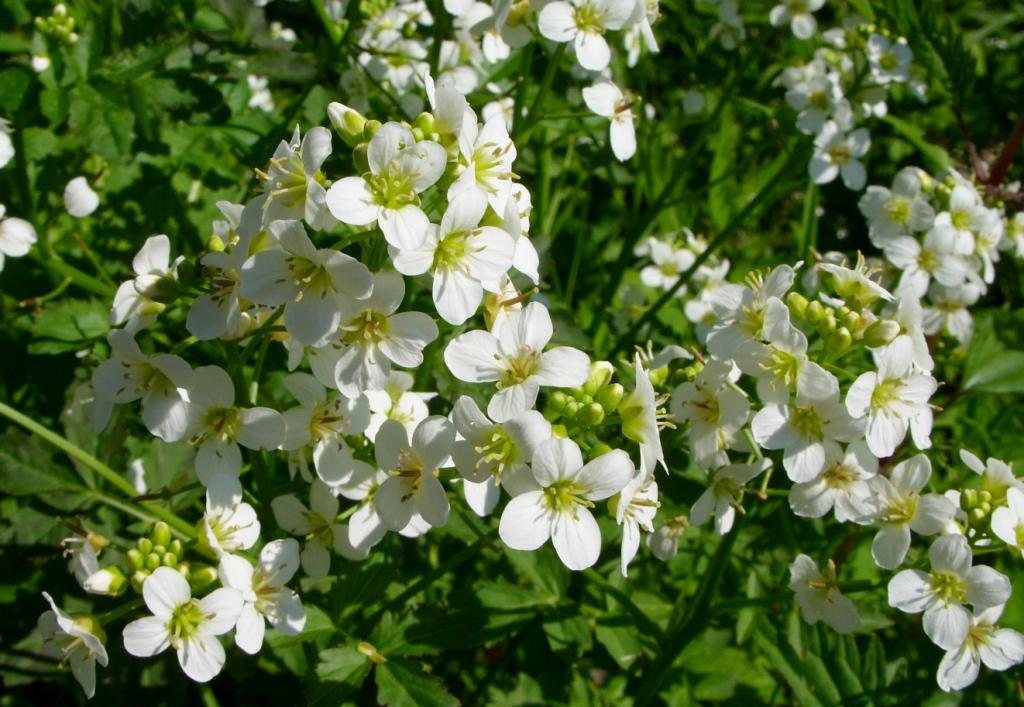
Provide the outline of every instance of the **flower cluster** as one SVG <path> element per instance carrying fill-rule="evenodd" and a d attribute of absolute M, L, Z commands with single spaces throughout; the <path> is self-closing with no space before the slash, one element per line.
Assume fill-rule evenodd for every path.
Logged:
<path fill-rule="evenodd" d="M 856 16 L 849 16 L 840 27 L 827 30 L 822 35 L 825 44 L 816 50 L 813 59 L 805 64 L 787 68 L 776 81 L 786 90 L 785 100 L 797 113 L 796 126 L 801 132 L 814 137 L 814 153 L 808 165 L 809 176 L 817 184 L 827 184 L 840 177 L 847 188 L 856 191 L 863 189 L 867 175 L 863 160 L 871 145 L 870 133 L 865 124 L 871 118 L 885 116 L 888 111 L 887 100 L 891 87 L 897 84 L 910 84 L 912 88 L 920 86 L 911 79 L 912 52 L 903 38 L 892 37 Z M 816 24 L 810 12 L 816 3 L 800 2 L 776 7 L 772 14 L 773 25 L 790 20 L 795 34 L 805 40 L 813 34 Z M 799 6 L 801 11 L 794 10 L 791 5 Z"/>
<path fill-rule="evenodd" d="M 995 280 L 997 263 L 1003 250 L 1022 258 L 1021 238 L 1014 225 L 1021 221 L 1019 214 L 1010 222 L 1001 209 L 988 206 L 974 184 L 955 171 L 938 180 L 917 168 L 909 167 L 898 172 L 890 188 L 871 185 L 859 202 L 859 208 L 867 220 L 871 242 L 883 252 L 887 263 L 895 272 L 893 290 L 898 295 L 922 301 L 924 330 L 927 335 L 945 334 L 965 345 L 970 341 L 973 327 L 969 309 L 984 295 Z"/>

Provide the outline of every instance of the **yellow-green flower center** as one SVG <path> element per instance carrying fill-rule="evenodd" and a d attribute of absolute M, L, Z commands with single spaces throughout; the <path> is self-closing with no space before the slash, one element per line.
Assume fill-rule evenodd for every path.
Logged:
<path fill-rule="evenodd" d="M 930 585 L 933 593 L 941 600 L 946 603 L 961 603 L 965 600 L 967 591 L 967 586 L 964 580 L 960 576 L 950 572 L 940 571 L 931 574 Z"/>

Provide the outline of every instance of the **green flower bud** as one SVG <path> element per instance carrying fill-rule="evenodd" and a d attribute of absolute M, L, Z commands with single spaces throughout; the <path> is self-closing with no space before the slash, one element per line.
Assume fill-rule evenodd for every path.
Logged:
<path fill-rule="evenodd" d="M 353 148 L 352 156 L 352 162 L 357 173 L 364 173 L 369 171 L 369 167 L 367 153 L 367 143 L 362 143 Z"/>
<path fill-rule="evenodd" d="M 165 546 L 161 544 L 155 544 L 153 548 L 153 553 L 158 555 L 162 555 L 168 551 Z"/>
<path fill-rule="evenodd" d="M 172 536 L 171 531 L 168 524 L 164 521 L 160 521 L 155 524 L 153 529 L 150 534 L 150 538 L 155 545 L 163 546 L 165 547 L 170 544 Z"/>
<path fill-rule="evenodd" d="M 183 555 L 183 545 L 179 539 L 175 539 L 171 541 L 169 547 L 169 551 L 180 557 Z"/>
<path fill-rule="evenodd" d="M 169 567 L 173 568 L 177 566 L 178 562 L 178 557 L 173 553 L 167 552 L 162 555 L 161 560 L 163 566 Z"/>
<path fill-rule="evenodd" d="M 808 304 L 805 310 L 805 316 L 808 322 L 812 324 L 817 324 L 823 321 L 826 315 L 826 309 L 822 303 L 816 300 Z"/>
<path fill-rule="evenodd" d="M 134 572 L 130 580 L 130 584 L 135 592 L 141 594 L 143 585 L 150 573 L 146 569 L 141 569 Z"/>
<path fill-rule="evenodd" d="M 128 580 L 118 566 L 110 565 L 90 575 L 83 584 L 84 589 L 90 593 L 109 596 L 117 596 L 124 592 L 127 587 Z"/>
<path fill-rule="evenodd" d="M 138 570 L 144 567 L 145 558 L 142 552 L 141 552 L 136 548 L 131 548 L 126 553 L 127 562 L 131 570 Z"/>
<path fill-rule="evenodd" d="M 866 346 L 873 348 L 884 346 L 890 343 L 900 334 L 901 328 L 897 322 L 890 320 L 878 320 L 868 326 L 865 331 L 863 340 Z"/>
<path fill-rule="evenodd" d="M 605 413 L 601 405 L 595 403 L 591 403 L 583 407 L 579 417 L 582 423 L 589 426 L 595 426 L 600 424 L 604 421 Z"/>
<path fill-rule="evenodd" d="M 368 142 L 376 133 L 382 125 L 380 121 L 372 119 L 368 119 L 364 125 L 363 134 L 363 141 Z"/>
<path fill-rule="evenodd" d="M 153 545 L 152 541 L 148 538 L 144 538 L 140 537 L 137 541 L 137 547 L 143 555 L 150 553 L 152 551 Z"/>
<path fill-rule="evenodd" d="M 147 555 L 145 559 L 145 568 L 150 571 L 153 571 L 161 566 L 161 556 L 154 552 Z"/>
<path fill-rule="evenodd" d="M 964 511 L 972 511 L 978 504 L 978 491 L 975 489 L 964 489 L 961 493 L 961 506 Z"/>
<path fill-rule="evenodd" d="M 615 383 L 606 386 L 599 391 L 595 397 L 595 401 L 601 406 L 606 414 L 609 414 L 617 408 L 623 399 L 625 392 L 624 388 L 621 384 Z"/>
<path fill-rule="evenodd" d="M 434 116 L 430 113 L 424 112 L 417 116 L 412 125 L 414 131 L 418 129 L 420 131 L 426 136 L 431 136 L 437 133 Z"/>
<path fill-rule="evenodd" d="M 840 322 L 843 326 L 852 331 L 857 330 L 861 328 L 861 316 L 856 312 L 850 311 L 840 316 Z"/>
<path fill-rule="evenodd" d="M 808 300 L 802 295 L 794 291 L 790 291 L 786 296 L 785 301 L 792 314 L 800 318 L 804 318 L 809 304 Z"/>
<path fill-rule="evenodd" d="M 985 511 L 981 508 L 974 508 L 969 512 L 969 516 L 972 522 L 976 523 L 980 523 L 986 519 L 987 515 Z"/>
<path fill-rule="evenodd" d="M 561 424 L 553 424 L 552 427 L 552 432 L 554 437 L 565 439 L 569 437 L 568 432 L 565 426 Z"/>
<path fill-rule="evenodd" d="M 365 133 L 367 119 L 356 110 L 337 102 L 331 102 L 327 108 L 328 116 L 332 125 L 337 133 L 348 146 L 354 147 L 362 141 Z"/>
<path fill-rule="evenodd" d="M 611 363 L 607 361 L 596 361 L 591 363 L 591 370 L 587 381 L 584 385 L 583 390 L 591 395 L 595 394 L 610 382 L 614 369 Z"/>
<path fill-rule="evenodd" d="M 170 276 L 140 275 L 134 279 L 134 289 L 145 298 L 161 304 L 171 304 L 177 299 L 179 292 L 178 282 Z"/>
<path fill-rule="evenodd" d="M 557 413 L 563 412 L 570 401 L 570 399 L 568 395 L 562 391 L 555 391 L 547 398 L 547 407 L 551 410 Z"/>
<path fill-rule="evenodd" d="M 213 584 L 218 579 L 217 568 L 208 565 L 201 564 L 199 565 L 192 565 L 188 579 L 189 583 L 193 590 L 201 590 Z"/>
<path fill-rule="evenodd" d="M 222 252 L 226 250 L 227 245 L 220 236 L 213 234 L 207 239 L 206 248 L 208 252 Z"/>
<path fill-rule="evenodd" d="M 841 327 L 830 335 L 828 339 L 830 348 L 840 352 L 847 350 L 852 344 L 853 338 L 849 330 L 845 327 Z"/>

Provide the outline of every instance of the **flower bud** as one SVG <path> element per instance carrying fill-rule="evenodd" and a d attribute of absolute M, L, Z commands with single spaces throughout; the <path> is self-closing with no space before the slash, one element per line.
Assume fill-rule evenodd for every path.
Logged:
<path fill-rule="evenodd" d="M 339 102 L 331 102 L 327 108 L 328 116 L 334 129 L 346 144 L 353 147 L 362 142 L 367 121 L 365 117 L 357 111 Z"/>
<path fill-rule="evenodd" d="M 141 594 L 143 585 L 150 573 L 147 570 L 141 569 L 134 572 L 130 581 L 132 588 L 135 592 Z"/>
<path fill-rule="evenodd" d="M 166 522 L 160 521 L 155 524 L 153 529 L 150 534 L 150 538 L 155 546 L 161 546 L 165 547 L 169 545 L 171 541 L 171 532 L 169 526 Z"/>
<path fill-rule="evenodd" d="M 126 553 L 126 557 L 130 570 L 138 570 L 144 567 L 145 558 L 142 552 L 141 552 L 136 548 L 131 548 Z"/>
<path fill-rule="evenodd" d="M 137 547 L 140 552 L 144 555 L 149 553 L 152 551 L 153 545 L 152 541 L 148 538 L 140 537 L 137 541 Z"/>
<path fill-rule="evenodd" d="M 861 327 L 861 316 L 856 312 L 852 311 L 848 311 L 840 317 L 840 323 L 846 328 L 852 331 L 859 330 Z"/>
<path fill-rule="evenodd" d="M 369 171 L 369 168 L 366 143 L 362 143 L 354 148 L 352 154 L 352 162 L 357 173 L 364 173 Z"/>
<path fill-rule="evenodd" d="M 846 351 L 852 343 L 853 338 L 849 330 L 845 327 L 840 327 L 828 337 L 829 347 L 838 352 Z"/>
<path fill-rule="evenodd" d="M 382 125 L 381 121 L 370 119 L 368 119 L 364 125 L 363 134 L 363 141 L 368 142 L 376 133 Z"/>
<path fill-rule="evenodd" d="M 179 291 L 178 284 L 175 279 L 169 276 L 163 276 L 147 274 L 135 277 L 134 286 L 136 292 L 147 299 L 163 304 L 171 304 L 177 299 Z"/>
<path fill-rule="evenodd" d="M 808 322 L 812 324 L 817 324 L 823 321 L 826 316 L 826 308 L 818 301 L 816 300 L 809 303 L 805 309 L 805 316 Z"/>
<path fill-rule="evenodd" d="M 173 568 L 177 566 L 178 562 L 178 557 L 173 553 L 167 552 L 162 555 L 161 560 L 162 565 L 164 566 Z"/>
<path fill-rule="evenodd" d="M 897 322 L 890 320 L 884 320 L 880 319 L 870 325 L 866 330 L 864 336 L 864 342 L 867 347 L 874 348 L 884 346 L 890 343 L 900 334 L 901 328 Z"/>
<path fill-rule="evenodd" d="M 584 406 L 579 416 L 581 423 L 591 426 L 595 426 L 599 425 L 603 422 L 605 415 L 604 409 L 598 403 L 591 403 Z"/>
<path fill-rule="evenodd" d="M 561 424 L 553 424 L 552 427 L 552 432 L 553 436 L 561 439 L 565 439 L 569 438 L 568 432 L 565 426 Z"/>
<path fill-rule="evenodd" d="M 555 391 L 550 395 L 548 397 L 546 407 L 553 412 L 559 414 L 563 412 L 570 401 L 569 395 L 561 391 Z"/>
<path fill-rule="evenodd" d="M 983 508 L 978 507 L 971 510 L 969 514 L 971 521 L 975 523 L 979 523 L 983 522 L 986 518 L 987 514 Z"/>
<path fill-rule="evenodd" d="M 227 245 L 221 237 L 215 234 L 208 237 L 206 245 L 207 252 L 225 252 Z"/>
<path fill-rule="evenodd" d="M 800 318 L 804 319 L 809 302 L 804 296 L 795 291 L 791 291 L 786 296 L 785 301 L 791 312 L 791 313 Z"/>
<path fill-rule="evenodd" d="M 122 571 L 116 566 L 111 565 L 96 572 L 85 579 L 82 586 L 88 593 L 111 596 L 119 596 L 127 587 L 128 581 Z"/>
<path fill-rule="evenodd" d="M 599 442 L 591 448 L 589 456 L 591 460 L 614 450 L 610 446 L 602 442 Z"/>
<path fill-rule="evenodd" d="M 434 116 L 430 113 L 424 112 L 419 114 L 413 122 L 413 131 L 419 130 L 423 135 L 429 137 L 437 133 Z"/>
<path fill-rule="evenodd" d="M 206 588 L 218 580 L 217 568 L 203 564 L 201 565 L 193 565 L 190 569 L 189 575 L 187 578 L 192 589 L 197 591 Z"/>
<path fill-rule="evenodd" d="M 624 388 L 621 384 L 615 383 L 604 387 L 595 395 L 595 400 L 603 409 L 606 414 L 609 414 L 617 408 L 623 399 L 625 392 Z"/>
<path fill-rule="evenodd" d="M 594 361 L 591 365 L 591 369 L 589 377 L 583 388 L 585 392 L 594 395 L 610 382 L 614 370 L 611 363 L 607 361 Z"/>
<path fill-rule="evenodd" d="M 181 557 L 183 553 L 183 545 L 179 539 L 175 539 L 171 541 L 169 547 L 169 551 L 175 554 L 176 556 Z"/>
<path fill-rule="evenodd" d="M 145 568 L 150 571 L 153 571 L 161 566 L 161 556 L 154 552 L 151 552 L 146 556 L 145 561 Z"/>

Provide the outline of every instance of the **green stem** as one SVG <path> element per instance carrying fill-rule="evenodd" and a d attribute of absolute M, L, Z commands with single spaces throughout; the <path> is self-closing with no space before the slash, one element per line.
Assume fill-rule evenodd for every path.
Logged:
<path fill-rule="evenodd" d="M 310 0 L 310 4 L 324 29 L 332 45 L 336 47 L 341 43 L 342 36 L 337 25 L 329 15 L 324 4 L 323 0 Z"/>
<path fill-rule="evenodd" d="M 567 47 L 567 43 L 560 43 L 549 57 L 541 85 L 525 118 L 513 126 L 514 135 L 513 140 L 517 140 L 531 129 L 541 117 L 540 112 L 546 95 L 549 91 Z M 516 125 L 521 125 L 522 129 L 516 129 Z"/>
<path fill-rule="evenodd" d="M 46 258 L 39 254 L 32 253 L 34 259 L 49 270 L 57 274 L 71 279 L 74 284 L 92 293 L 107 299 L 112 299 L 117 289 L 100 280 L 81 271 L 64 261 L 54 254 L 50 257 Z"/>
<path fill-rule="evenodd" d="M 96 617 L 101 626 L 111 623 L 118 620 L 122 617 L 133 612 L 142 607 L 144 603 L 142 598 L 136 598 L 112 610 L 99 615 Z"/>
<path fill-rule="evenodd" d="M 64 452 L 106 480 L 131 500 L 137 495 L 135 488 L 127 479 L 96 458 L 61 436 L 4 403 L 0 403 L 0 414 L 26 429 Z M 140 510 L 133 501 L 122 506 L 122 510 L 133 508 L 132 514 L 147 519 L 153 517 L 162 520 L 188 537 L 194 537 L 194 531 L 188 523 L 161 506 L 145 504 Z M 107 503 L 113 505 L 120 502 L 92 489 L 88 489 L 90 493 Z"/>

